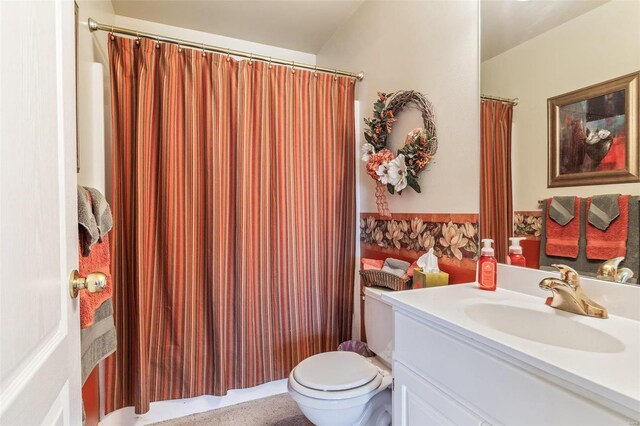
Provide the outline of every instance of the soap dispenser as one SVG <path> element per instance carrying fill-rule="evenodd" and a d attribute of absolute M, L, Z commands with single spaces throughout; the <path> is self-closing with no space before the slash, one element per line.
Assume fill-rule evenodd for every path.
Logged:
<path fill-rule="evenodd" d="M 495 259 L 492 239 L 482 239 L 483 246 L 481 250 L 481 255 L 477 264 L 477 279 L 480 289 L 493 291 L 496 289 L 497 273 L 497 260 Z"/>
<path fill-rule="evenodd" d="M 523 251 L 520 245 L 521 240 L 527 239 L 523 237 L 511 237 L 508 239 L 512 242 L 509 247 L 509 254 L 507 258 L 507 264 L 516 266 L 526 267 L 526 258 L 522 255 Z"/>

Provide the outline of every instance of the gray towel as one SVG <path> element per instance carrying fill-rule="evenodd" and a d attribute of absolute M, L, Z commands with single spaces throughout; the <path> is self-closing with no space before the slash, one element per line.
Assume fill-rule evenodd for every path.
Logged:
<path fill-rule="evenodd" d="M 92 211 L 91 204 L 87 195 L 87 191 L 82 187 L 78 185 L 77 189 L 78 205 L 78 223 L 80 227 L 80 236 L 79 236 L 82 248 L 83 256 L 88 256 L 92 245 L 98 241 L 100 234 L 95 218 Z"/>
<path fill-rule="evenodd" d="M 549 214 L 552 219 L 562 226 L 564 226 L 570 222 L 575 216 L 575 196 L 567 196 L 563 197 L 553 197 L 550 205 Z"/>
<path fill-rule="evenodd" d="M 395 275 L 401 277 L 405 275 L 410 266 L 410 263 L 397 259 L 391 258 L 387 258 L 384 263 L 382 271 L 390 273 Z"/>
<path fill-rule="evenodd" d="M 81 361 L 82 385 L 96 365 L 115 351 L 117 346 L 116 333 L 114 323 L 112 302 L 109 298 L 99 306 L 95 312 L 93 325 L 81 330 Z"/>
<path fill-rule="evenodd" d="M 99 232 L 99 240 L 101 241 L 105 234 L 111 230 L 113 223 L 112 215 L 110 207 L 102 193 L 95 188 L 85 187 L 85 188 L 89 193 L 91 197 L 91 204 L 92 210 Z"/>
<path fill-rule="evenodd" d="M 606 195 L 600 195 L 591 197 L 591 201 L 588 216 L 588 220 L 590 224 L 603 231 L 607 229 L 612 221 L 618 217 L 620 213 L 619 208 L 619 198 L 620 194 L 608 194 Z"/>

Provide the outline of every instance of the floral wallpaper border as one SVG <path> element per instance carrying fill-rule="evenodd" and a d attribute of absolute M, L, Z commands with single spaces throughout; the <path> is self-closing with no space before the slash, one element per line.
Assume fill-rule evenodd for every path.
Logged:
<path fill-rule="evenodd" d="M 514 235 L 517 236 L 526 237 L 532 239 L 539 239 L 541 235 L 542 222 L 541 211 L 516 211 L 514 214 L 514 220 L 513 224 L 514 228 Z"/>
<path fill-rule="evenodd" d="M 478 216 L 474 214 L 393 214 L 391 218 L 384 218 L 379 215 L 371 213 L 362 213 L 360 219 L 360 237 L 361 243 L 375 245 L 384 249 L 410 250 L 417 252 L 424 252 L 433 247 L 437 257 L 445 256 L 461 260 L 466 259 L 477 260 L 479 253 Z"/>

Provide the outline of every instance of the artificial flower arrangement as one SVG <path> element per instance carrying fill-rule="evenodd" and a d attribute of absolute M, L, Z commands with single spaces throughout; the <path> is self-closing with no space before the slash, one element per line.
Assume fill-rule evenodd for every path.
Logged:
<path fill-rule="evenodd" d="M 599 129 L 591 130 L 587 128 L 585 144 L 585 150 L 588 156 L 598 165 L 608 153 L 613 143 L 613 136 L 609 130 L 603 129 Z"/>
<path fill-rule="evenodd" d="M 587 133 L 586 144 L 593 145 L 601 141 L 606 141 L 611 138 L 611 131 L 604 129 L 597 129 L 593 131 L 587 128 Z"/>
<path fill-rule="evenodd" d="M 362 159 L 366 164 L 366 172 L 380 185 L 384 185 L 391 194 L 400 193 L 408 186 L 420 194 L 421 190 L 418 180 L 418 175 L 434 157 L 437 147 L 434 117 L 431 105 L 424 95 L 413 91 L 403 91 L 392 94 L 378 93 L 378 99 L 374 104 L 373 118 L 365 118 L 364 121 L 368 128 L 364 134 L 366 142 L 362 146 Z M 386 148 L 387 140 L 392 130 L 393 123 L 397 121 L 395 115 L 410 103 L 414 104 L 422 113 L 425 127 L 412 130 L 407 136 L 405 144 L 396 154 Z"/>

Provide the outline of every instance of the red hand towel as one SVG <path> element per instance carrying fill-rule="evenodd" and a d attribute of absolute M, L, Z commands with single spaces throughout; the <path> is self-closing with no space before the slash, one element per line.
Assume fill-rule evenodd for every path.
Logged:
<path fill-rule="evenodd" d="M 592 225 L 587 221 L 586 232 L 587 245 L 586 250 L 587 258 L 595 260 L 607 260 L 616 257 L 622 257 L 626 256 L 626 244 L 628 232 L 628 206 L 629 196 L 625 195 L 618 198 L 620 216 L 613 220 L 607 229 L 603 231 Z M 589 197 L 586 204 L 586 210 L 588 213 L 592 201 Z"/>
<path fill-rule="evenodd" d="M 93 245 L 89 257 L 82 257 L 82 248 L 79 244 L 79 272 L 81 276 L 85 276 L 93 272 L 103 272 L 107 277 L 107 286 L 101 293 L 90 293 L 86 290 L 80 290 L 80 320 L 82 329 L 93 325 L 95 311 L 101 304 L 112 296 L 112 290 L 110 270 L 110 248 L 108 235 L 104 235 L 102 242 L 98 242 Z"/>
<path fill-rule="evenodd" d="M 384 264 L 384 260 L 374 259 L 362 258 L 361 260 L 362 270 L 381 270 Z"/>
<path fill-rule="evenodd" d="M 577 259 L 579 251 L 580 223 L 580 198 L 576 196 L 574 207 L 575 216 L 570 222 L 563 226 L 559 224 L 550 217 L 549 213 L 549 209 L 552 199 L 548 199 L 546 213 L 546 254 L 550 256 L 557 256 Z"/>

